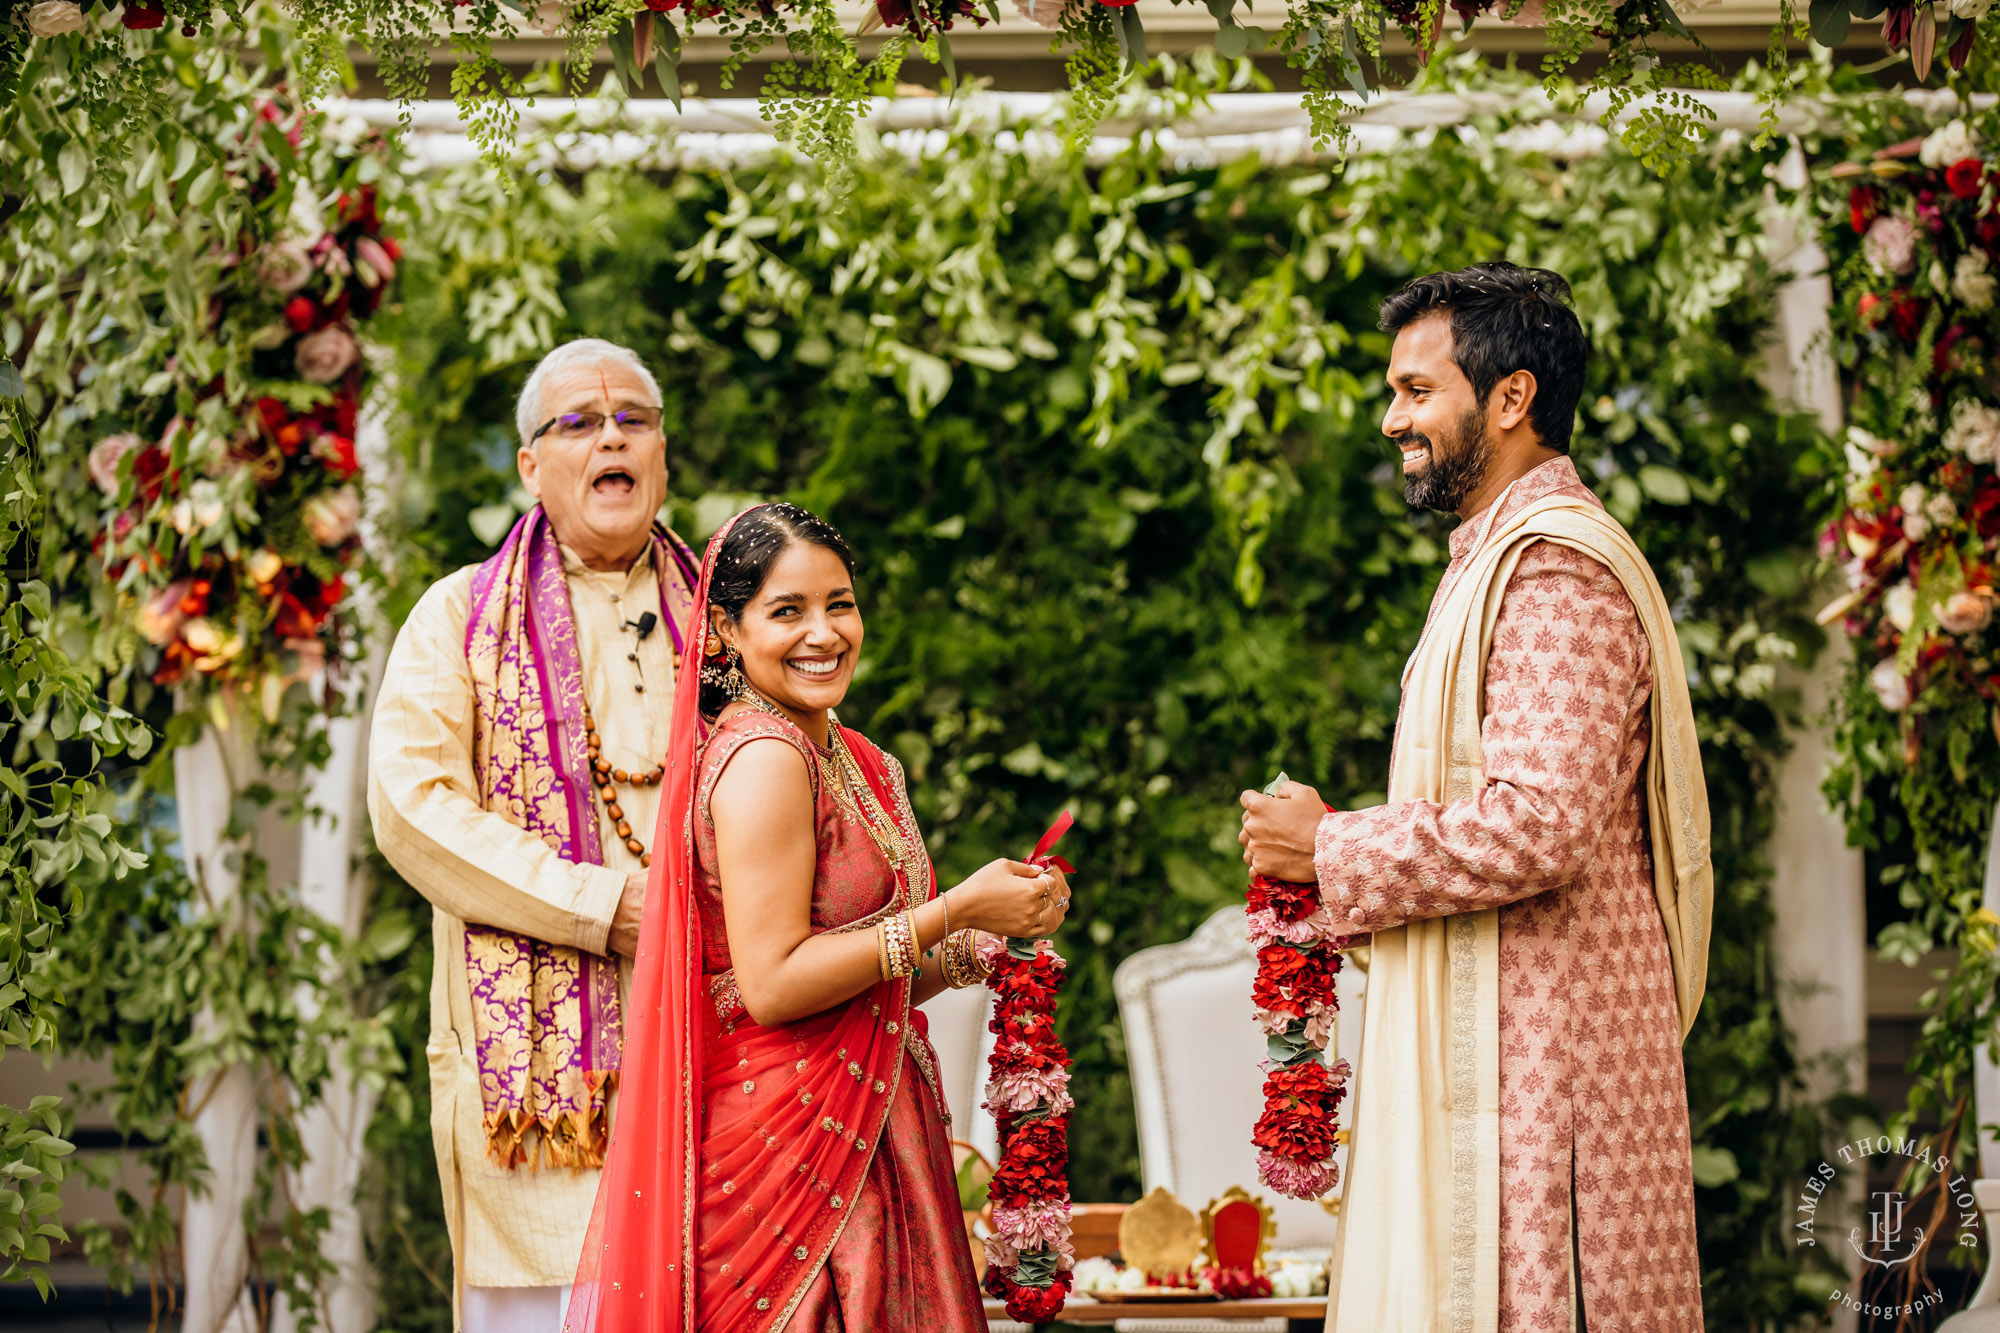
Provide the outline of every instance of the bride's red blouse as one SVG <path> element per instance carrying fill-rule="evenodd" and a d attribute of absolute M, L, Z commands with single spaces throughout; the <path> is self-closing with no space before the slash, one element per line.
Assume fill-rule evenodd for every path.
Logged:
<path fill-rule="evenodd" d="M 694 888 L 707 993 L 703 1059 L 703 1113 L 695 1233 L 699 1328 L 719 1330 L 871 1331 L 877 1333 L 982 1333 L 986 1327 L 960 1211 L 935 1058 L 904 981 L 881 983 L 834 1010 L 776 1028 L 754 1024 L 738 1000 L 727 939 L 709 800 L 731 758 L 752 741 L 790 744 L 804 757 L 813 787 L 817 852 L 810 919 L 816 933 L 871 928 L 890 909 L 906 906 L 898 878 L 832 776 L 832 758 L 786 718 L 745 709 L 715 726 L 698 760 L 693 816 Z M 843 733 L 883 804 L 912 836 L 917 829 L 899 763 L 850 730 Z M 927 900 L 933 888 L 927 866 L 916 873 L 913 903 Z"/>

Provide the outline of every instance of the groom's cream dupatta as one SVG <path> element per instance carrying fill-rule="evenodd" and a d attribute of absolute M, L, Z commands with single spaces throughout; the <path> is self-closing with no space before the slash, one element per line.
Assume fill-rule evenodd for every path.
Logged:
<path fill-rule="evenodd" d="M 1365 996 L 1347 1175 L 1334 1254 L 1328 1328 L 1335 1333 L 1494 1333 L 1499 1304 L 1499 916 L 1493 909 L 1416 922 L 1374 934 Z M 1709 812 L 1683 661 L 1668 605 L 1645 559 L 1622 527 L 1587 500 L 1561 494 L 1538 500 L 1495 522 L 1506 500 L 1491 505 L 1470 561 L 1438 607 L 1405 671 L 1401 722 L 1393 757 L 1389 801 L 1453 802 L 1485 787 L 1481 741 L 1485 669 L 1502 596 L 1525 548 L 1538 539 L 1573 548 L 1612 569 L 1634 603 L 1652 651 L 1651 739 L 1644 784 L 1656 892 L 1671 956 L 1683 1038 L 1691 1026 L 1704 990 L 1713 883 L 1709 859 Z"/>

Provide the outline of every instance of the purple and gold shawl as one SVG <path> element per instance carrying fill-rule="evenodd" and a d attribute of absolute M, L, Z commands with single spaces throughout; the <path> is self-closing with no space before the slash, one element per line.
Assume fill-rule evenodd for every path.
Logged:
<path fill-rule="evenodd" d="M 604 863 L 584 722 L 583 666 L 559 545 L 545 513 L 538 505 L 517 522 L 499 551 L 474 572 L 465 647 L 474 687 L 474 769 L 484 807 L 540 838 L 570 862 Z M 622 1031 L 616 960 L 468 922 L 464 936 L 488 1157 L 499 1165 L 601 1167 L 607 1135 L 607 1102 L 620 1062 Z M 679 660 L 698 579 L 690 551 L 678 538 L 656 526 L 652 552 L 664 618 Z"/>

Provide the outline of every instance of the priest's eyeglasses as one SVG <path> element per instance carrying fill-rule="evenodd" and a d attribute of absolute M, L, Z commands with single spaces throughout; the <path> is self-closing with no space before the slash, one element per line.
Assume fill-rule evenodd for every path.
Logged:
<path fill-rule="evenodd" d="M 637 436 L 652 436 L 660 433 L 663 419 L 663 409 L 655 407 L 624 408 L 614 413 L 587 411 L 560 414 L 543 423 L 530 439 L 531 444 L 550 433 L 567 442 L 582 442 L 595 439 L 607 421 L 615 421 L 625 434 Z"/>

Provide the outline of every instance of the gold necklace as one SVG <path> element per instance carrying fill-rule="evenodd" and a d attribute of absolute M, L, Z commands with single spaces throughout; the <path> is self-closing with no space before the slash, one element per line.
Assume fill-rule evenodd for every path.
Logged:
<path fill-rule="evenodd" d="M 893 871 L 903 876 L 907 887 L 914 884 L 914 867 L 919 864 L 902 837 L 900 828 L 881 805 L 845 742 L 835 715 L 829 709 L 828 718 L 832 778 L 837 803 L 853 813 Z M 746 683 L 736 698 L 748 706 L 797 725 L 795 720 Z"/>

